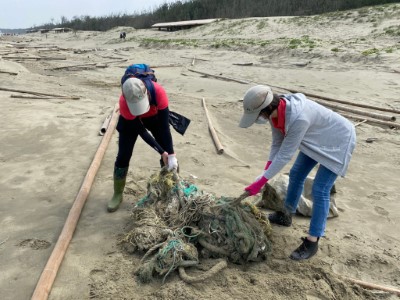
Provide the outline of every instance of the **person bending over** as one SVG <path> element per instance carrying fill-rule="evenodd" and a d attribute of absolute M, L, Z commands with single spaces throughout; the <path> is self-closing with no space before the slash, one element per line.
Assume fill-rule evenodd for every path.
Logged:
<path fill-rule="evenodd" d="M 251 195 L 256 195 L 271 178 L 279 173 L 295 154 L 298 149 L 299 153 L 289 173 L 289 183 L 283 211 L 278 211 L 268 216 L 270 222 L 278 225 L 291 226 L 292 222 L 292 215 L 296 210 L 304 185 L 307 176 L 314 167 L 319 164 L 312 188 L 313 207 L 308 236 L 302 239 L 302 243 L 289 257 L 295 260 L 308 259 L 317 253 L 319 238 L 324 235 L 330 204 L 330 191 L 338 176 L 345 176 L 356 142 L 355 128 L 352 123 L 340 115 L 308 99 L 301 93 L 282 95 L 273 94 L 271 87 L 260 85 L 251 88 L 244 95 L 243 106 L 244 112 L 240 121 L 239 126 L 243 128 L 249 127 L 255 123 L 264 124 L 269 122 L 272 133 L 272 142 L 268 159 L 263 172 L 253 183 L 244 189 Z"/>
<path fill-rule="evenodd" d="M 107 207 L 108 212 L 113 212 L 118 209 L 123 199 L 123 192 L 125 185 L 129 164 L 138 135 L 152 148 L 161 155 L 160 162 L 161 166 L 168 166 L 168 170 L 178 169 L 178 163 L 174 152 L 172 136 L 170 131 L 169 118 L 168 97 L 163 87 L 156 82 L 153 82 L 155 93 L 156 101 L 151 101 L 151 96 L 142 80 L 135 78 L 128 78 L 122 85 L 122 93 L 119 100 L 120 114 L 117 126 L 117 130 L 119 134 L 118 148 L 118 152 L 114 167 L 114 193 L 112 198 Z M 138 155 L 144 155 L 143 152 Z"/>

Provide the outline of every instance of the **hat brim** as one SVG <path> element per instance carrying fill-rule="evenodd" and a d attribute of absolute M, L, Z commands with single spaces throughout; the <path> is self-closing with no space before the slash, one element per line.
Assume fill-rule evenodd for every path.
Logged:
<path fill-rule="evenodd" d="M 139 116 L 144 114 L 148 112 L 150 109 L 149 99 L 148 98 L 147 93 L 137 102 L 133 103 L 129 101 L 125 101 L 127 102 L 127 105 L 131 114 L 135 116 Z"/>
<path fill-rule="evenodd" d="M 253 125 L 257 119 L 259 115 L 261 110 L 259 111 L 258 111 L 250 113 L 244 113 L 239 123 L 239 127 L 244 128 L 245 128 L 249 127 Z"/>

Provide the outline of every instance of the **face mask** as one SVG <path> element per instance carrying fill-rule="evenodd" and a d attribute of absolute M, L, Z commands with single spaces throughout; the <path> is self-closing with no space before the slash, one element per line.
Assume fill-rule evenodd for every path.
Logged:
<path fill-rule="evenodd" d="M 267 119 L 262 116 L 260 116 L 256 119 L 255 123 L 258 124 L 265 124 L 267 123 Z"/>

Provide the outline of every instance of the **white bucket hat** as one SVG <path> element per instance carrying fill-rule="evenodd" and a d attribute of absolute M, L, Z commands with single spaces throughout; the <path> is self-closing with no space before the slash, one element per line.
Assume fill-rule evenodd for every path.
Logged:
<path fill-rule="evenodd" d="M 244 112 L 241 119 L 239 123 L 239 127 L 246 128 L 251 126 L 257 119 L 262 109 L 266 107 L 272 102 L 273 98 L 273 94 L 271 88 L 267 86 L 262 85 L 258 85 L 249 89 L 245 94 L 243 100 L 243 106 Z"/>
<path fill-rule="evenodd" d="M 131 114 L 135 116 L 139 116 L 149 111 L 150 107 L 149 99 L 148 97 L 147 90 L 144 84 L 141 79 L 135 78 L 128 78 L 124 83 L 122 87 L 122 91 L 126 101 L 128 107 Z"/>

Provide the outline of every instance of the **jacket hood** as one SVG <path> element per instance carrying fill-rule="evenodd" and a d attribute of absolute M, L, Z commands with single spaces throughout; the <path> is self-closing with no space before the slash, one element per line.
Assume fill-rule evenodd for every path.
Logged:
<path fill-rule="evenodd" d="M 305 106 L 306 99 L 305 95 L 300 93 L 295 93 L 297 94 L 291 94 L 283 95 L 283 99 L 284 97 L 289 108 L 286 113 L 286 131 L 293 123 L 299 116 L 303 111 Z"/>

